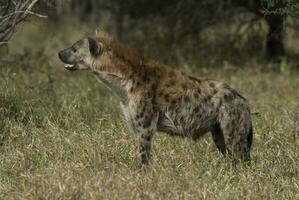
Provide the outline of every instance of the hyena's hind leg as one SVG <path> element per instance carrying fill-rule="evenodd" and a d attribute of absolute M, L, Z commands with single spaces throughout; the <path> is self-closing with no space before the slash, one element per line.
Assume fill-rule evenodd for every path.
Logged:
<path fill-rule="evenodd" d="M 250 154 L 250 150 L 253 136 L 252 129 L 251 115 L 249 109 L 243 109 L 245 108 L 239 105 L 236 105 L 229 108 L 224 108 L 220 113 L 220 119 L 219 119 L 221 131 L 222 131 L 224 139 L 227 152 L 231 155 L 233 159 L 236 159 L 246 161 L 251 161 Z"/>

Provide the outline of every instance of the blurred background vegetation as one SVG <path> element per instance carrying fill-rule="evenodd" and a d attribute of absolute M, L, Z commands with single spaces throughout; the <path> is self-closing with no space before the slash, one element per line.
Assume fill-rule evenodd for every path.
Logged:
<path fill-rule="evenodd" d="M 16 35 L 12 36 L 12 40 L 18 42 L 8 42 L 6 51 L 13 53 L 18 45 L 19 53 L 24 41 L 17 40 L 23 36 L 30 25 L 35 24 L 36 29 L 26 32 L 33 41 L 41 37 L 46 39 L 38 43 L 45 45 L 46 42 L 63 43 L 74 42 L 67 39 L 80 39 L 84 34 L 91 33 L 98 28 L 108 32 L 125 43 L 140 50 L 149 57 L 157 59 L 164 63 L 176 66 L 223 67 L 228 64 L 242 67 L 251 62 L 273 62 L 277 63 L 286 62 L 292 62 L 292 68 L 298 68 L 299 52 L 298 45 L 299 20 L 298 16 L 299 4 L 294 0 L 187 0 L 141 0 L 137 1 L 105 0 L 22 0 L 18 1 L 0 0 L 2 21 L 8 13 L 14 11 L 17 2 L 22 5 L 35 2 L 25 19 L 20 20 L 20 24 L 14 26 L 12 32 L 16 32 Z M 0 23 L 2 33 L 7 27 L 5 23 Z M 45 19 L 36 19 L 43 16 L 39 14 L 49 16 Z M 38 48 L 35 46 L 26 44 L 28 48 Z M 54 37 L 60 34 L 64 39 Z M 70 31 L 78 34 L 73 37 Z M 0 33 L 0 44 L 3 43 Z M 13 16 L 9 20 L 14 21 Z"/>

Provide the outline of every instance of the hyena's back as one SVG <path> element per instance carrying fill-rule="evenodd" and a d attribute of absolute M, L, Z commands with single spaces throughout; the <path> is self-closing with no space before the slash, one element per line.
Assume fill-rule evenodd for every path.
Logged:
<path fill-rule="evenodd" d="M 250 160 L 249 151 L 252 140 L 252 132 L 251 115 L 248 103 L 242 96 L 223 82 L 207 79 L 188 76 L 183 73 L 174 71 L 170 71 L 167 75 L 161 79 L 162 81 L 157 89 L 157 93 L 156 97 L 159 110 L 159 118 L 157 126 L 158 130 L 174 135 L 189 137 L 196 139 L 205 133 L 210 131 L 217 146 L 222 153 L 228 152 L 232 154 L 239 154 L 242 159 Z"/>

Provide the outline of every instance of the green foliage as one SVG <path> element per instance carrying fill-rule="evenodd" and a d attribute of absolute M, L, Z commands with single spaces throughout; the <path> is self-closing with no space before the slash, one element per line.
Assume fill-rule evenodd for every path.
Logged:
<path fill-rule="evenodd" d="M 284 5 L 280 7 L 277 8 L 276 4 L 280 2 L 280 0 L 268 0 L 268 9 L 270 10 L 269 13 L 284 15 L 298 15 L 299 13 L 299 3 L 298 3 L 294 0 L 289 1 Z M 275 9 L 270 9 L 273 8 Z"/>

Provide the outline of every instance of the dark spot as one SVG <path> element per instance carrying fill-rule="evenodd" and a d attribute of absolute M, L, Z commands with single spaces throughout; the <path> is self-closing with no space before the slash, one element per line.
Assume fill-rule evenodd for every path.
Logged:
<path fill-rule="evenodd" d="M 151 122 L 151 120 L 150 119 L 146 119 L 143 124 L 143 128 L 148 128 L 150 126 Z"/>
<path fill-rule="evenodd" d="M 142 108 L 140 113 L 138 113 L 140 114 L 136 116 L 139 118 L 142 118 L 143 117 L 146 110 L 146 106 L 142 106 L 144 107 Z"/>
<path fill-rule="evenodd" d="M 217 92 L 217 90 L 215 89 L 212 90 L 212 95 L 215 95 Z"/>
<path fill-rule="evenodd" d="M 163 92 L 161 90 L 158 94 L 159 97 L 162 97 L 163 96 Z"/>
<path fill-rule="evenodd" d="M 179 121 L 182 125 L 184 122 L 184 117 L 181 117 L 179 120 Z"/>
<path fill-rule="evenodd" d="M 138 87 L 142 85 L 142 82 L 141 81 L 137 81 L 136 87 L 137 86 Z"/>
<path fill-rule="evenodd" d="M 141 78 L 143 82 L 147 82 L 147 78 L 146 74 L 143 74 L 141 77 Z"/>
<path fill-rule="evenodd" d="M 220 117 L 223 118 L 224 116 L 223 112 L 220 112 Z"/>
<path fill-rule="evenodd" d="M 150 81 L 150 77 L 152 77 L 148 74 L 144 73 L 141 77 L 142 81 L 145 83 L 149 82 Z"/>
<path fill-rule="evenodd" d="M 231 93 L 231 97 L 232 99 L 236 98 L 237 94 L 236 96 L 236 93 Z"/>
<path fill-rule="evenodd" d="M 187 84 L 183 83 L 182 86 L 183 90 L 187 90 L 188 87 Z"/>
<path fill-rule="evenodd" d="M 198 94 L 201 94 L 202 90 L 201 92 L 201 88 L 198 88 L 197 90 Z"/>
<path fill-rule="evenodd" d="M 219 102 L 219 106 L 223 105 L 222 104 L 222 99 L 220 99 Z"/>
<path fill-rule="evenodd" d="M 148 141 L 152 140 L 151 139 L 151 135 L 149 134 L 144 134 L 140 136 L 145 140 Z"/>
<path fill-rule="evenodd" d="M 172 100 L 171 103 L 173 105 L 175 105 L 177 103 L 176 100 Z"/>
<path fill-rule="evenodd" d="M 226 100 L 227 101 L 232 99 L 232 98 L 231 94 L 227 94 L 227 92 L 224 96 L 224 100 Z"/>
<path fill-rule="evenodd" d="M 172 111 L 176 106 L 177 101 L 176 100 L 172 100 L 171 103 L 171 105 L 169 107 Z"/>
<path fill-rule="evenodd" d="M 200 109 L 199 106 L 196 106 L 193 111 L 193 112 L 198 113 Z"/>
<path fill-rule="evenodd" d="M 155 93 L 157 88 L 157 85 L 156 84 L 152 84 L 151 89 L 153 93 Z"/>
<path fill-rule="evenodd" d="M 199 98 L 199 94 L 198 93 L 194 93 L 194 98 L 197 99 Z"/>
<path fill-rule="evenodd" d="M 184 96 L 184 100 L 186 103 L 190 102 L 190 97 L 188 96 Z"/>
<path fill-rule="evenodd" d="M 208 85 L 212 88 L 216 87 L 214 86 L 216 85 L 212 82 Z"/>
<path fill-rule="evenodd" d="M 138 126 L 140 127 L 144 124 L 141 122 L 142 121 L 138 122 Z"/>
<path fill-rule="evenodd" d="M 211 98 L 211 95 L 209 95 L 203 98 L 203 102 L 207 103 L 210 102 Z"/>
<path fill-rule="evenodd" d="M 170 100 L 170 95 L 169 94 L 165 94 L 165 96 L 164 97 L 166 102 L 169 102 Z"/>
<path fill-rule="evenodd" d="M 137 119 L 143 118 L 144 112 L 141 112 L 137 115 L 136 116 Z"/>

